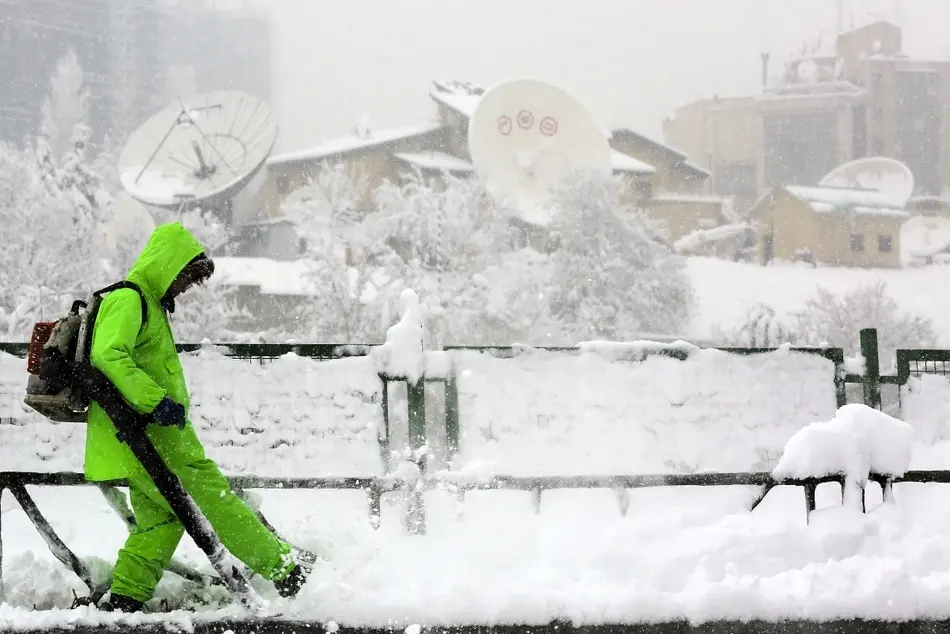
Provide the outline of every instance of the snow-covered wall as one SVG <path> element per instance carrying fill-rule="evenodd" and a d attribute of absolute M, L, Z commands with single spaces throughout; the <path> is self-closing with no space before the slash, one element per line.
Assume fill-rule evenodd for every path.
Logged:
<path fill-rule="evenodd" d="M 461 451 L 456 467 L 477 472 L 525 475 L 587 474 L 592 475 L 680 472 L 770 470 L 787 440 L 806 423 L 832 418 L 836 410 L 833 363 L 817 355 L 782 350 L 750 357 L 711 350 L 697 350 L 685 361 L 656 355 L 639 362 L 611 361 L 611 354 L 591 352 L 575 357 L 537 350 L 508 360 L 477 352 L 454 352 L 460 399 Z"/>
<path fill-rule="evenodd" d="M 208 451 L 226 473 L 297 477 L 380 475 L 381 470 L 376 427 L 382 422 L 381 385 L 372 358 L 358 357 L 329 361 L 318 361 L 291 355 L 263 364 L 226 358 L 210 350 L 181 356 L 193 398 L 191 416 Z M 0 425 L 1 470 L 78 471 L 82 470 L 85 434 L 82 424 L 52 424 L 21 405 L 26 376 L 24 360 L 0 353 L 0 418 L 5 423 Z M 12 416 L 21 424 L 6 424 Z"/>

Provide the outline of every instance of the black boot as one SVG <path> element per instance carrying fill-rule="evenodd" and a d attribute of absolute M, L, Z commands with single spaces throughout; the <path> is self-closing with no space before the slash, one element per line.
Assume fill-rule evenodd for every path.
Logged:
<path fill-rule="evenodd" d="M 300 565 L 296 565 L 285 579 L 274 582 L 275 587 L 279 595 L 284 598 L 295 598 L 305 583 L 310 573 L 309 570 Z"/>
<path fill-rule="evenodd" d="M 99 605 L 99 610 L 107 612 L 122 612 L 127 613 L 140 612 L 144 611 L 144 603 L 128 597 L 121 595 L 112 594 L 108 600 Z"/>

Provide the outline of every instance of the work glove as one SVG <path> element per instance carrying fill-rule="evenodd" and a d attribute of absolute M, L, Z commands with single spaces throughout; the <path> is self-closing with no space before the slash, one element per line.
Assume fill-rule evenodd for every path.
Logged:
<path fill-rule="evenodd" d="M 186 423 L 185 412 L 185 407 L 165 396 L 153 410 L 152 415 L 158 425 L 166 427 L 176 426 L 180 429 L 184 428 Z"/>

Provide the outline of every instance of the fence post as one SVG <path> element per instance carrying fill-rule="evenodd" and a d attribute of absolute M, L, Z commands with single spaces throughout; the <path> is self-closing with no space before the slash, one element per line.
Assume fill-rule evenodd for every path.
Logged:
<path fill-rule="evenodd" d="M 880 364 L 877 331 L 873 327 L 860 330 L 860 342 L 861 354 L 864 359 L 865 369 L 863 385 L 863 392 L 864 404 L 875 409 L 881 409 L 880 374 Z"/>
<path fill-rule="evenodd" d="M 425 378 L 415 383 L 407 379 L 408 421 L 408 437 L 412 458 L 416 464 L 422 477 L 425 478 L 427 461 L 426 448 Z M 426 534 L 426 516 L 421 479 L 411 483 L 412 489 L 409 493 L 408 509 L 406 519 L 407 529 L 410 534 Z"/>
<path fill-rule="evenodd" d="M 458 383 L 454 370 L 445 381 L 445 427 L 448 461 L 450 467 L 454 462 L 458 454 L 460 443 L 459 437 L 460 433 L 459 404 Z"/>
<path fill-rule="evenodd" d="M 383 417 L 382 428 L 377 431 L 377 437 L 383 473 L 388 474 L 391 469 L 391 441 L 390 437 L 389 386 L 389 380 L 386 376 L 381 376 L 382 388 L 381 399 L 382 415 Z"/>
<path fill-rule="evenodd" d="M 2 526 L 2 514 L 0 514 L 0 606 L 6 601 L 5 596 L 3 576 L 3 549 Z M 3 493 L 5 488 L 1 483 L 0 485 L 0 502 L 2 502 Z"/>

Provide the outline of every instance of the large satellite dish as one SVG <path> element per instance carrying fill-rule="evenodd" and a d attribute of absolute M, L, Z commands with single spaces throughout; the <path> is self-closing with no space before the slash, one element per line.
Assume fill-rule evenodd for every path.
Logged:
<path fill-rule="evenodd" d="M 539 80 L 519 79 L 502 83 L 488 90 L 481 98 L 469 122 L 468 145 L 472 163 L 493 196 L 505 202 L 520 213 L 526 222 L 543 226 L 549 223 L 552 215 L 551 202 L 552 189 L 559 181 L 573 173 L 587 171 L 605 175 L 612 174 L 611 149 L 604 131 L 584 105 L 559 87 Z"/>
<path fill-rule="evenodd" d="M 895 208 L 903 209 L 911 198 L 914 188 L 914 180 L 913 173 L 903 162 L 887 157 L 867 157 L 848 162 L 829 172 L 820 182 L 820 186 L 875 190 L 886 194 Z"/>
<path fill-rule="evenodd" d="M 931 258 L 950 249 L 950 220 L 941 216 L 914 216 L 901 225 L 900 235 L 901 251 L 911 258 Z"/>
<path fill-rule="evenodd" d="M 144 204 L 168 210 L 180 208 L 184 204 L 194 204 L 206 209 L 230 209 L 231 202 L 262 168 L 276 143 L 277 126 L 268 105 L 251 95 L 234 91 L 216 91 L 183 99 L 154 115 L 133 132 L 119 156 L 118 169 L 121 184 L 132 197 Z"/>

